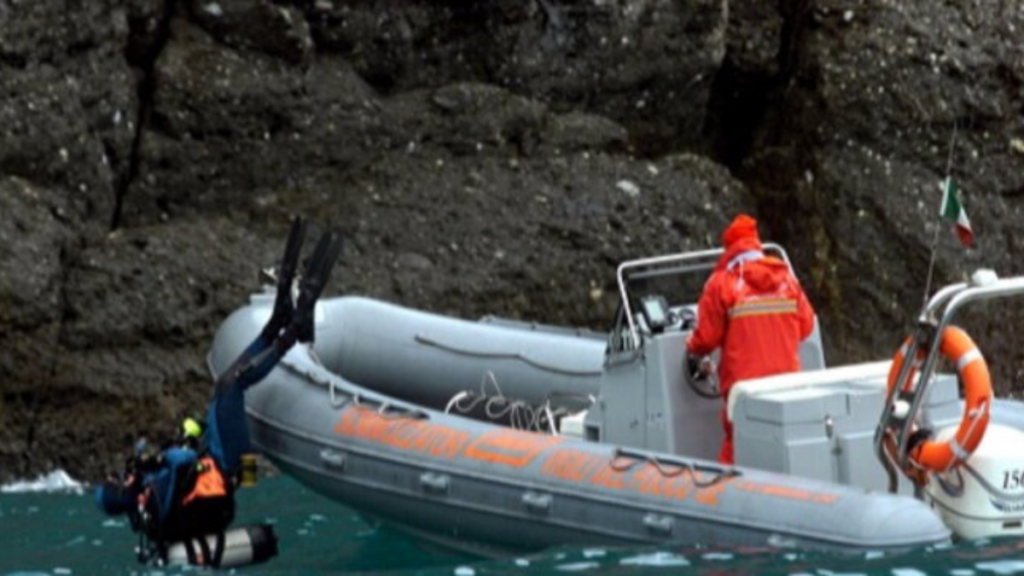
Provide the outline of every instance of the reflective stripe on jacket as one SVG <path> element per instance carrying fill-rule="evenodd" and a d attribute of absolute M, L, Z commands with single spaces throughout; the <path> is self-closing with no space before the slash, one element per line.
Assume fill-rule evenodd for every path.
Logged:
<path fill-rule="evenodd" d="M 723 397 L 727 397 L 729 390 L 735 381 L 798 370 L 800 366 L 798 354 L 799 343 L 813 330 L 814 312 L 798 282 L 784 262 L 774 257 L 748 258 L 729 266 L 731 258 L 750 250 L 750 246 L 739 246 L 725 255 L 706 284 L 698 305 L 698 326 L 687 342 L 688 352 L 703 356 L 720 347 L 719 376 Z"/>

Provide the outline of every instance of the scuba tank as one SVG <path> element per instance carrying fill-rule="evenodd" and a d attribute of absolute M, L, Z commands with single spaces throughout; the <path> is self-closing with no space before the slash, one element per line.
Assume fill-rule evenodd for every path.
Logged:
<path fill-rule="evenodd" d="M 237 528 L 169 544 L 166 549 L 165 564 L 170 565 L 186 565 L 209 566 L 219 568 L 234 568 L 263 562 L 277 555 L 277 539 L 272 526 L 267 524 L 257 524 Z"/>

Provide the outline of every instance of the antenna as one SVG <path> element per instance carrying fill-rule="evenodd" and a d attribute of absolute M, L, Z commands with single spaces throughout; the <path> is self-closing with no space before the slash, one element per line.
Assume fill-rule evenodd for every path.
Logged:
<path fill-rule="evenodd" d="M 926 314 L 935 263 L 940 231 L 942 227 L 942 217 L 940 213 L 931 246 L 931 251 L 929 264 L 925 288 L 923 296 L 922 317 Z M 951 172 L 957 133 L 957 123 L 954 119 L 953 132 L 950 141 L 946 168 L 945 173 L 946 179 L 951 178 Z"/>

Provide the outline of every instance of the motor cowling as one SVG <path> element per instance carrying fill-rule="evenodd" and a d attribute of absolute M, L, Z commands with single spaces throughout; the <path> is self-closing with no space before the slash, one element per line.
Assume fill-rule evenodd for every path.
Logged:
<path fill-rule="evenodd" d="M 990 424 L 984 437 L 977 449 L 967 461 L 946 473 L 932 473 L 925 488 L 925 498 L 959 537 L 969 539 L 988 537 L 1024 535 L 1024 451 L 1020 448 L 1024 443 L 1024 432 L 1007 426 Z M 956 426 L 941 430 L 937 440 L 947 440 L 956 433 Z"/>

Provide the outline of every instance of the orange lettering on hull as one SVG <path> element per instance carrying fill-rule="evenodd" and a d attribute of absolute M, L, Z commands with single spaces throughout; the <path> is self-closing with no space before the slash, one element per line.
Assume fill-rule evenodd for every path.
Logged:
<path fill-rule="evenodd" d="M 625 485 L 625 477 L 627 473 L 615 470 L 609 466 L 600 466 L 591 476 L 590 483 L 595 485 L 602 486 L 616 490 L 621 490 Z"/>
<path fill-rule="evenodd" d="M 563 440 L 558 437 L 544 436 L 532 433 L 503 429 L 490 431 L 483 434 L 464 449 L 463 456 L 473 459 L 516 467 L 523 467 L 527 465 L 539 454 L 550 447 L 558 444 Z"/>
<path fill-rule="evenodd" d="M 407 450 L 444 458 L 454 458 L 469 441 L 469 433 L 464 431 L 426 422 L 404 418 L 387 418 L 370 409 L 361 407 L 353 407 L 343 411 L 340 419 L 333 429 L 335 433 L 385 444 L 403 450 Z"/>
<path fill-rule="evenodd" d="M 667 499 L 686 500 L 689 494 L 689 483 L 685 481 L 684 476 L 689 476 L 687 471 L 677 476 L 667 477 L 651 464 L 647 464 L 636 471 L 630 482 L 630 488 L 638 491 L 643 494 L 662 497 Z"/>
<path fill-rule="evenodd" d="M 558 450 L 545 459 L 541 468 L 541 473 L 562 480 L 579 483 L 592 472 L 594 465 L 605 460 L 601 457 L 575 450 Z"/>
<path fill-rule="evenodd" d="M 839 496 L 831 494 L 817 492 L 784 486 L 757 483 L 751 481 L 742 481 L 735 484 L 736 488 L 743 491 L 792 500 L 804 501 L 819 504 L 832 504 L 839 500 Z"/>

